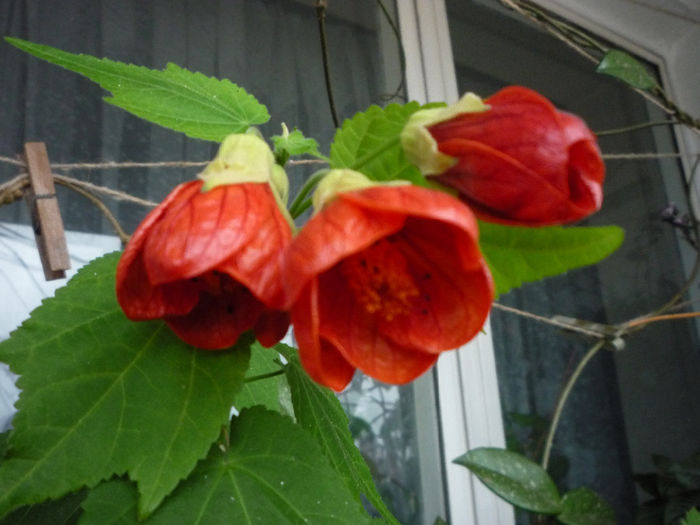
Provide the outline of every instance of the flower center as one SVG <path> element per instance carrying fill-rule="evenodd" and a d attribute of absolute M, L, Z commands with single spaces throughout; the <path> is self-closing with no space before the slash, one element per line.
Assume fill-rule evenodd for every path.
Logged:
<path fill-rule="evenodd" d="M 192 282 L 197 284 L 200 292 L 208 293 L 213 296 L 217 296 L 221 295 L 234 293 L 236 289 L 242 287 L 242 285 L 226 274 L 216 270 L 215 270 L 199 276 L 191 278 Z"/>
<path fill-rule="evenodd" d="M 341 265 L 341 270 L 357 300 L 368 313 L 381 315 L 384 320 L 392 321 L 396 316 L 410 312 L 411 307 L 411 299 L 419 295 L 419 291 L 408 269 L 408 264 L 404 256 L 390 239 L 380 239 L 368 248 L 344 260 Z"/>

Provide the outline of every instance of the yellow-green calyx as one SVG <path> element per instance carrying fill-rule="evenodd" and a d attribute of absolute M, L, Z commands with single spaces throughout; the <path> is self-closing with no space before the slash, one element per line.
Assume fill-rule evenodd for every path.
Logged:
<path fill-rule="evenodd" d="M 226 137 L 222 143 L 216 156 L 198 176 L 204 182 L 201 192 L 209 191 L 218 186 L 224 185 L 246 183 L 268 183 L 282 212 L 291 224 L 293 223 L 286 207 L 289 191 L 289 183 L 288 178 L 283 168 L 275 163 L 274 155 L 266 142 L 257 133 L 247 133 L 243 134 L 233 134 Z"/>
<path fill-rule="evenodd" d="M 330 202 L 340 193 L 358 190 L 379 185 L 400 185 L 411 184 L 407 181 L 401 180 L 386 182 L 371 181 L 368 177 L 361 173 L 350 169 L 332 169 L 325 175 L 316 188 L 312 197 L 312 202 L 316 212 L 320 211 L 324 206 Z"/>
<path fill-rule="evenodd" d="M 442 173 L 454 165 L 457 159 L 439 152 L 437 144 L 427 128 L 432 125 L 449 120 L 461 114 L 468 113 L 482 112 L 491 108 L 483 103 L 481 98 L 472 93 L 466 93 L 458 102 L 450 106 L 420 110 L 412 114 L 401 132 L 401 144 L 408 159 L 425 175 L 433 175 Z"/>

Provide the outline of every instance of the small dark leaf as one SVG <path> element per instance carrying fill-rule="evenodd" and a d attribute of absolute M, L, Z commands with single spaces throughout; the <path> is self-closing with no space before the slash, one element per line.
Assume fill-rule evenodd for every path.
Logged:
<path fill-rule="evenodd" d="M 491 448 L 477 448 L 454 460 L 458 464 L 463 465 L 476 475 L 485 485 L 502 498 L 516 506 L 528 510 L 545 514 L 558 514 L 561 510 L 561 500 L 556 487 L 547 472 L 535 463 L 521 455 L 507 450 Z"/>
<path fill-rule="evenodd" d="M 562 512 L 557 517 L 558 520 L 568 525 L 614 525 L 617 523 L 615 513 L 608 503 L 592 490 L 582 487 L 571 491 L 565 494 L 562 499 Z"/>
<path fill-rule="evenodd" d="M 651 90 L 657 86 L 655 79 L 650 75 L 642 64 L 637 59 L 626 53 L 620 50 L 613 49 L 607 52 L 597 67 L 597 72 L 615 77 L 633 87 L 645 90 Z"/>

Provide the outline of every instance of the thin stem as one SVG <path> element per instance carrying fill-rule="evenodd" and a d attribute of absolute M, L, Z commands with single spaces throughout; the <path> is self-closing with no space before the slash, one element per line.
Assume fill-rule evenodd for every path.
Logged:
<path fill-rule="evenodd" d="M 391 17 L 387 9 L 382 0 L 376 0 L 384 17 L 392 30 L 397 42 L 399 53 L 399 61 L 401 74 L 399 84 L 393 94 L 389 95 L 386 99 L 390 100 L 399 97 L 404 88 L 405 82 L 406 65 L 405 62 L 405 54 L 399 30 L 395 22 Z M 405 96 L 400 97 L 405 100 Z"/>
<path fill-rule="evenodd" d="M 326 16 L 327 0 L 317 0 L 315 5 L 320 35 L 322 58 L 327 95 L 331 113 L 335 128 L 339 127 L 339 120 L 334 100 L 332 86 L 329 62 L 325 19 L 326 21 Z"/>
<path fill-rule="evenodd" d="M 548 466 L 552 447 L 553 439 L 556 432 L 563 409 L 570 394 L 575 384 L 585 367 L 590 361 L 605 345 L 605 340 L 602 339 L 589 349 L 577 366 L 567 381 L 557 401 L 548 432 L 545 443 L 541 466 L 546 470 Z"/>
<path fill-rule="evenodd" d="M 244 383 L 250 383 L 278 376 L 284 374 L 284 370 L 280 369 L 275 371 L 263 374 L 247 377 L 245 379 Z"/>
<path fill-rule="evenodd" d="M 290 215 L 294 218 L 298 217 L 308 206 L 308 204 L 303 210 L 299 211 L 305 204 L 305 200 L 308 195 L 323 177 L 327 174 L 328 170 L 324 169 L 316 172 L 309 177 L 302 187 L 289 208 Z"/>
<path fill-rule="evenodd" d="M 311 199 L 307 199 L 299 206 L 298 207 L 293 214 L 290 211 L 290 215 L 291 215 L 293 219 L 295 219 L 301 215 L 309 208 L 313 205 Z"/>
<path fill-rule="evenodd" d="M 625 133 L 651 127 L 666 125 L 674 125 L 679 123 L 675 120 L 664 120 L 660 121 L 652 121 L 625 127 L 607 130 L 602 131 L 594 132 L 595 135 L 599 137 Z"/>
<path fill-rule="evenodd" d="M 640 326 L 644 326 L 650 323 L 668 320 L 673 320 L 700 317 L 700 312 L 685 312 L 687 313 L 668 314 L 662 315 L 658 315 L 650 317 L 642 318 L 630 321 L 625 323 L 625 327 L 630 328 Z"/>

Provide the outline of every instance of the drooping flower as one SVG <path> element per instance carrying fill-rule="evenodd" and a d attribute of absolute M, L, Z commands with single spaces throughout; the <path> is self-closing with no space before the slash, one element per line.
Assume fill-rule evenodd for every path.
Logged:
<path fill-rule="evenodd" d="M 410 185 L 380 185 L 369 182 L 363 175 L 347 170 L 334 170 L 320 183 L 315 201 L 316 213 L 289 245 L 285 265 L 285 280 L 293 325 L 303 366 L 315 381 L 339 391 L 348 384 L 356 368 L 381 381 L 400 384 L 413 380 L 434 364 L 440 352 L 462 346 L 476 335 L 485 321 L 493 296 L 492 279 L 478 247 L 478 231 L 474 216 L 465 205 L 446 193 Z M 329 188 L 341 187 L 346 191 L 336 192 Z"/>
<path fill-rule="evenodd" d="M 515 86 L 501 90 L 482 103 L 474 94 L 468 94 L 453 107 L 421 110 L 413 115 L 402 132 L 402 144 L 407 155 L 423 172 L 444 185 L 453 188 L 480 218 L 490 221 L 533 226 L 568 223 L 579 220 L 598 210 L 602 203 L 602 188 L 605 172 L 603 161 L 594 135 L 580 118 L 556 109 L 546 98 L 527 88 Z"/>
<path fill-rule="evenodd" d="M 189 181 L 176 187 L 159 206 L 150 212 L 133 234 L 118 264 L 116 282 L 117 299 L 128 318 L 135 320 L 163 319 L 182 340 L 197 347 L 208 349 L 222 349 L 233 345 L 243 332 L 253 329 L 260 343 L 270 347 L 283 337 L 289 327 L 289 316 L 283 310 L 284 294 L 281 282 L 282 255 L 291 238 L 291 226 L 278 202 L 284 198 L 284 183 L 267 143 L 253 135 L 232 135 L 225 140 L 217 156 L 201 175 L 202 180 Z"/>

